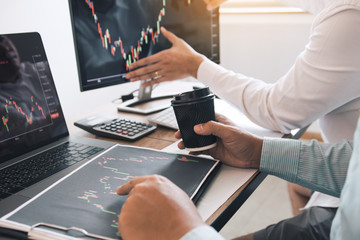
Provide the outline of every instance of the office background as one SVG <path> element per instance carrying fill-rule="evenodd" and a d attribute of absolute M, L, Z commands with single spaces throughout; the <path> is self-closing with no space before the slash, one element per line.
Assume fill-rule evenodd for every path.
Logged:
<path fill-rule="evenodd" d="M 94 106 L 100 106 L 120 96 L 138 88 L 138 83 L 134 83 L 109 87 L 80 93 L 68 4 L 68 0 L 0 0 L 0 33 L 30 32 L 35 31 L 41 33 L 52 72 L 63 108 L 66 117 L 82 116 Z M 254 13 L 241 14 L 237 13 L 226 13 L 220 13 L 220 47 L 221 65 L 229 69 L 270 82 L 274 82 L 288 70 L 294 61 L 297 54 L 303 50 L 308 38 L 313 17 L 309 14 L 299 13 L 268 13 L 264 14 Z M 240 233 L 238 224 L 240 220 L 251 227 L 243 228 L 243 232 L 248 232 L 282 218 L 290 214 L 289 204 L 286 193 L 286 183 L 274 178 L 265 181 L 263 185 L 245 205 L 239 217 L 230 222 L 222 231 L 225 237 L 233 237 Z M 262 217 L 251 221 L 247 218 L 252 214 L 251 209 L 261 203 L 263 207 L 257 207 L 262 213 Z M 311 131 L 318 131 L 316 124 L 311 127 Z M 282 201 L 286 202 L 285 211 Z M 270 206 L 269 212 L 263 212 Z M 264 202 L 264 195 L 269 201 Z M 274 208 L 274 204 L 278 205 L 278 209 Z"/>
<path fill-rule="evenodd" d="M 0 0 L 0 33 L 9 33 L 37 31 L 41 34 L 54 78 L 66 116 L 71 116 L 75 114 L 84 113 L 94 104 L 106 103 L 123 94 L 127 94 L 138 87 L 138 83 L 134 83 L 104 88 L 80 93 L 70 18 L 67 0 L 14 0 L 10 1 Z M 220 45 L 221 65 L 232 70 L 239 72 L 273 83 L 289 69 L 298 53 L 302 51 L 308 37 L 312 16 L 305 14 L 220 14 Z"/>

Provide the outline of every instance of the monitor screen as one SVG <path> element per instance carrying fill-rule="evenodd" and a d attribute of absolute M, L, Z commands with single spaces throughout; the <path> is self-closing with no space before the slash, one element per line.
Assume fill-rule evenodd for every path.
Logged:
<path fill-rule="evenodd" d="M 75 0 L 69 0 L 70 9 L 73 27 L 73 31 L 81 90 L 82 91 L 128 82 L 129 81 L 123 77 L 128 70 L 128 65 L 137 60 L 171 47 L 170 43 L 160 34 L 160 25 L 164 27 L 184 40 L 197 51 L 219 64 L 219 17 L 218 10 L 208 11 L 203 0 Z"/>
<path fill-rule="evenodd" d="M 6 34 L 0 34 L 0 123 L 0 163 L 13 157 L 19 155 L 68 135 L 68 132 L 63 114 L 43 44 L 40 35 L 34 31 L 28 33 Z"/>

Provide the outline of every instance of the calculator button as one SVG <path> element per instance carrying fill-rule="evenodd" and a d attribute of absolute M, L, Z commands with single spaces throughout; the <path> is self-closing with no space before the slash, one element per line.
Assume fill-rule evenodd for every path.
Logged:
<path fill-rule="evenodd" d="M 104 124 L 100 124 L 93 128 L 95 132 L 93 134 L 98 134 L 105 137 L 111 137 L 124 140 L 136 140 L 152 132 L 156 129 L 156 126 L 147 123 L 141 122 L 132 121 L 124 119 L 115 119 Z"/>

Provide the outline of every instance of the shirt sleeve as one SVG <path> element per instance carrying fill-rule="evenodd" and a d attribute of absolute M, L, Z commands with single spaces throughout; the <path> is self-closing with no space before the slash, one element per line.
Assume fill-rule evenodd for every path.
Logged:
<path fill-rule="evenodd" d="M 192 230 L 182 237 L 180 240 L 225 240 L 215 229 L 209 226 L 204 225 L 196 228 Z"/>
<path fill-rule="evenodd" d="M 357 130 L 355 134 L 354 143 L 354 149 L 349 166 L 346 181 L 341 194 L 341 201 L 335 217 L 332 224 L 330 239 L 359 239 L 360 233 L 359 223 L 360 221 L 360 190 L 359 186 L 360 176 L 360 121 L 359 119 Z"/>
<path fill-rule="evenodd" d="M 358 64 L 360 60 L 360 25 L 359 10 L 351 9 L 334 13 L 316 22 L 313 27 L 310 39 L 305 49 L 297 58 L 294 64 L 286 74 L 274 83 L 269 83 L 230 71 L 208 60 L 202 62 L 198 70 L 198 80 L 210 87 L 215 94 L 233 104 L 245 114 L 250 120 L 263 127 L 273 130 L 288 133 L 293 129 L 304 127 L 341 106 L 359 97 L 360 87 L 359 81 L 360 77 L 360 69 Z"/>
<path fill-rule="evenodd" d="M 344 141 L 334 144 L 326 143 L 324 144 L 314 140 L 306 142 L 288 139 L 264 138 L 262 152 L 260 167 L 260 171 L 268 173 L 277 176 L 286 180 L 320 192 L 339 197 L 344 184 L 351 155 L 353 148 L 353 143 L 350 141 Z"/>

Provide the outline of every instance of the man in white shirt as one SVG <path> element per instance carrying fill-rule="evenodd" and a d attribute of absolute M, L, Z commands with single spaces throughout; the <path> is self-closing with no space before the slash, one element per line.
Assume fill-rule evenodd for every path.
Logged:
<path fill-rule="evenodd" d="M 214 93 L 233 104 L 246 114 L 249 119 L 261 126 L 288 134 L 292 129 L 304 127 L 318 119 L 322 132 L 323 139 L 328 142 L 335 142 L 344 139 L 351 140 L 360 111 L 360 64 L 360 0 L 282 0 L 286 3 L 303 8 L 316 15 L 312 27 L 309 41 L 305 49 L 297 58 L 291 69 L 274 84 L 268 84 L 262 81 L 229 71 L 213 63 L 196 52 L 180 39 L 164 29 L 161 31 L 173 44 L 172 48 L 136 62 L 131 67 L 132 69 L 141 68 L 127 74 L 127 78 L 134 81 L 157 77 L 152 81 L 146 83 L 151 85 L 159 82 L 173 80 L 189 76 L 193 76 L 211 88 Z M 308 203 L 307 207 L 320 206 L 328 208 L 331 213 L 339 204 L 339 199 L 315 192 Z M 300 202 L 294 205 L 295 209 L 304 206 L 306 202 Z M 294 200 L 301 200 L 295 192 L 290 192 Z M 210 2 L 216 2 L 216 0 L 204 0 Z"/>
<path fill-rule="evenodd" d="M 169 81 L 192 76 L 210 87 L 213 92 L 236 106 L 241 110 L 254 122 L 264 127 L 285 133 L 289 133 L 292 129 L 301 128 L 320 118 L 323 136 L 325 140 L 334 141 L 341 139 L 352 139 L 360 107 L 360 87 L 358 83 L 360 76 L 359 64 L 360 60 L 360 39 L 359 18 L 360 4 L 359 0 L 308 0 L 309 4 L 317 6 L 316 9 L 323 9 L 317 15 L 312 26 L 312 30 L 309 42 L 303 52 L 299 55 L 291 69 L 275 83 L 271 84 L 227 70 L 212 62 L 196 52 L 182 40 L 163 28 L 161 33 L 173 43 L 173 47 L 149 57 L 139 60 L 131 65 L 131 69 L 138 69 L 128 73 L 126 77 L 132 81 L 155 78 L 148 82 L 144 85 L 152 85 L 164 81 Z M 341 121 L 346 121 L 339 130 L 333 126 L 339 126 L 339 115 L 341 115 Z M 294 0 L 289 2 L 303 2 Z"/>

